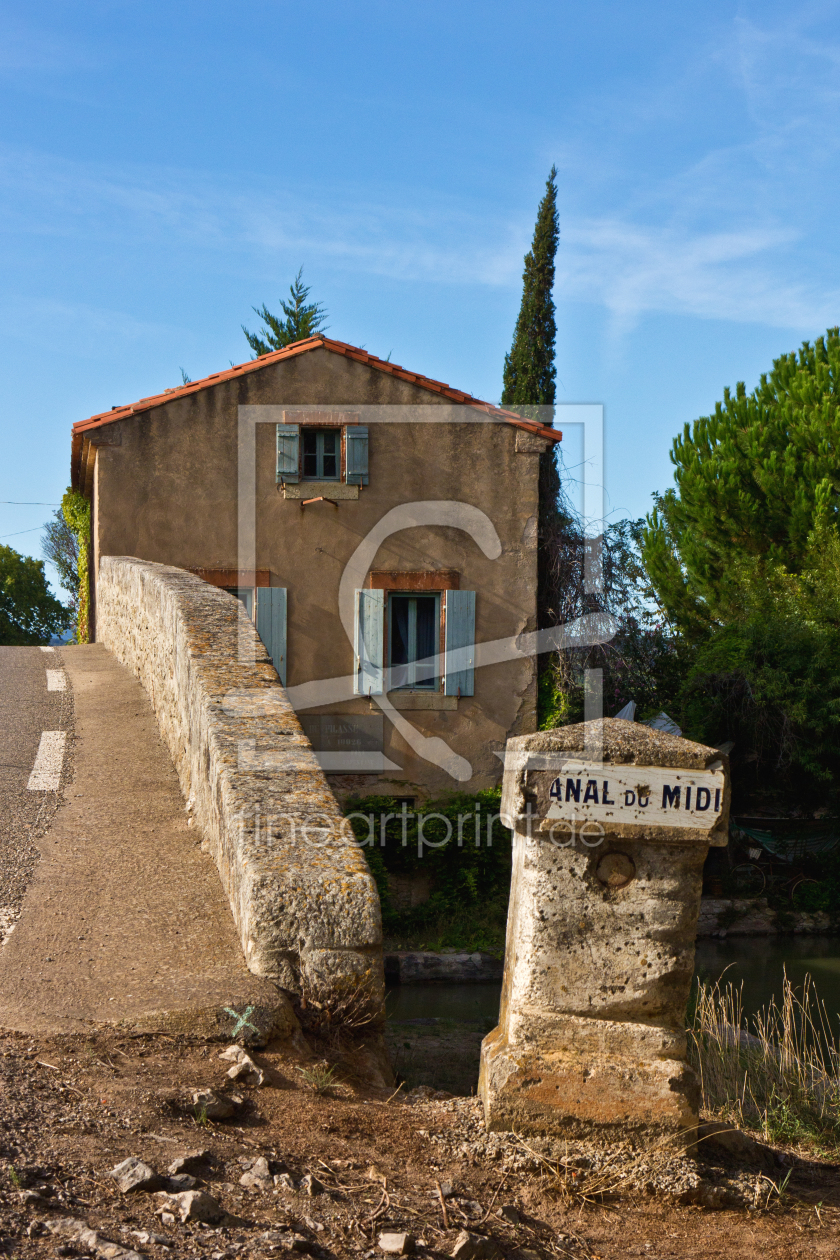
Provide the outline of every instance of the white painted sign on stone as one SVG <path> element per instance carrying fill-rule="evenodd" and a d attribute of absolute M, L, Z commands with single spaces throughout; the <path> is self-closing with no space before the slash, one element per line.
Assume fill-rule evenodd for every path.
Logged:
<path fill-rule="evenodd" d="M 703 771 L 632 765 L 619 765 L 571 760 L 563 764 L 551 783 L 546 818 L 620 824 L 652 824 L 709 830 L 714 827 L 723 810 L 725 781 L 722 763 Z"/>

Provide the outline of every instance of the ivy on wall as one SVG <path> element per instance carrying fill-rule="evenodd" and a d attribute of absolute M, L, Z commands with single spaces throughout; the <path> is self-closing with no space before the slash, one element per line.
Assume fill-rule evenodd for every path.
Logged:
<path fill-rule="evenodd" d="M 461 793 L 444 799 L 405 808 L 392 797 L 379 795 L 347 800 L 345 812 L 378 887 L 385 935 L 393 948 L 439 948 L 447 946 L 502 953 L 511 875 L 511 834 L 500 819 L 501 790 L 495 787 L 472 794 Z M 427 876 L 429 899 L 410 908 L 397 906 L 393 894 L 393 878 Z"/>
<path fill-rule="evenodd" d="M 75 638 L 77 643 L 89 642 L 89 568 L 91 517 L 91 503 L 79 492 L 69 487 L 62 498 L 62 512 L 67 525 L 77 535 L 79 547 L 78 567 L 79 581 L 78 604 L 78 615 Z"/>

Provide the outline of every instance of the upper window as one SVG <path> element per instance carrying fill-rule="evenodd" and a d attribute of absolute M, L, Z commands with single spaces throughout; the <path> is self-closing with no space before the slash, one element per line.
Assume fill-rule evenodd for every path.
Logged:
<path fill-rule="evenodd" d="M 340 431 L 333 429 L 302 428 L 301 432 L 302 446 L 302 475 L 305 480 L 338 480 L 340 476 Z"/>
<path fill-rule="evenodd" d="M 307 426 L 284 423 L 277 425 L 277 483 L 295 483 L 302 481 L 337 481 L 352 485 L 364 486 L 368 484 L 368 428 L 359 424 Z"/>
<path fill-rule="evenodd" d="M 439 686 L 438 663 L 440 647 L 440 596 L 436 594 L 391 594 L 389 598 L 389 656 L 391 689 L 404 688 L 437 690 Z"/>

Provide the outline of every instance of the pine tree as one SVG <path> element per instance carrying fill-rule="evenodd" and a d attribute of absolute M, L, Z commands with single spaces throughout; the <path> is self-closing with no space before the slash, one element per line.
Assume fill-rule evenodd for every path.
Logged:
<path fill-rule="evenodd" d="M 271 314 L 265 305 L 261 308 L 252 308 L 266 326 L 262 335 L 251 333 L 242 325 L 243 331 L 256 358 L 268 354 L 294 342 L 309 338 L 323 329 L 326 314 L 321 303 L 307 303 L 310 288 L 302 283 L 302 266 L 290 288 L 291 302 L 280 301 L 285 320 Z"/>
<path fill-rule="evenodd" d="M 559 237 L 559 228 L 556 199 L 556 168 L 552 166 L 544 196 L 539 206 L 532 246 L 524 261 L 522 300 L 511 349 L 505 357 L 501 405 L 537 419 L 545 419 L 544 408 L 554 406 L 556 390 L 555 348 L 556 336 L 555 305 L 553 299 L 555 260 Z M 547 550 L 550 546 L 548 527 L 557 515 L 560 484 L 556 450 L 553 445 L 540 457 L 539 498 L 538 622 L 541 627 L 554 623 L 549 592 L 553 561 Z"/>
<path fill-rule="evenodd" d="M 555 278 L 555 259 L 559 236 L 559 230 L 556 201 L 556 169 L 553 165 L 546 186 L 546 192 L 539 207 L 532 247 L 524 260 L 523 295 L 511 350 L 505 357 L 501 406 L 523 409 L 536 406 L 554 405 L 555 399 L 555 346 L 556 334 L 555 305 L 552 296 Z"/>
<path fill-rule="evenodd" d="M 648 516 L 643 539 L 643 560 L 661 603 L 684 632 L 703 634 L 709 627 L 739 617 L 744 584 L 750 574 L 759 582 L 778 565 L 796 575 L 808 560 L 811 536 L 821 528 L 840 533 L 840 331 L 836 326 L 796 353 L 781 356 L 749 395 L 742 381 L 732 394 L 727 388 L 713 415 L 699 418 L 674 440 L 671 453 L 677 487 L 658 497 L 655 511 Z"/>

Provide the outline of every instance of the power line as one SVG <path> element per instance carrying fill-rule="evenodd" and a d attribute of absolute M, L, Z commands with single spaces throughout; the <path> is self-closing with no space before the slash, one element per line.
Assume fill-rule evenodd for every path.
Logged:
<path fill-rule="evenodd" d="M 6 538 L 16 536 L 27 533 L 36 531 L 45 528 L 41 525 L 31 529 L 23 531 L 18 531 L 14 533 L 4 536 L 0 536 L 0 538 Z"/>
<path fill-rule="evenodd" d="M 51 506 L 62 506 L 58 503 L 45 503 L 37 501 L 0 501 L 0 504 L 28 505 Z"/>

